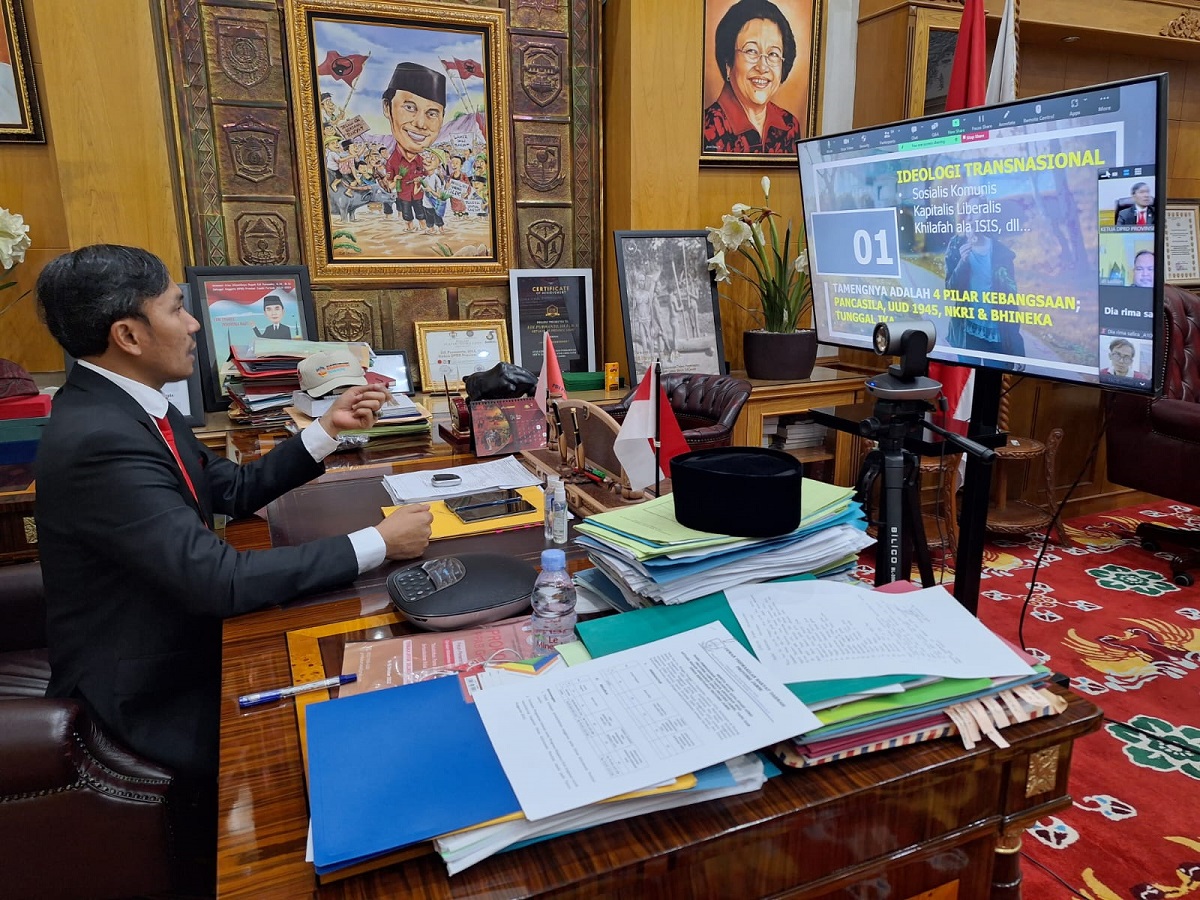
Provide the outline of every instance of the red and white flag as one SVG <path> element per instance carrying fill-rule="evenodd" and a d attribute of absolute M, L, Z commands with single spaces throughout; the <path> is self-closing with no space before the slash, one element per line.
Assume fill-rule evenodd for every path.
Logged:
<path fill-rule="evenodd" d="M 966 0 L 962 17 L 953 61 L 946 105 L 947 112 L 983 105 L 987 96 L 986 15 L 983 0 Z M 948 404 L 948 415 L 934 414 L 934 423 L 960 434 L 966 434 L 973 400 L 974 370 L 968 367 L 931 362 L 928 375 L 943 384 L 943 392 Z M 998 57 L 1006 45 L 1002 35 L 997 48 Z"/>
<path fill-rule="evenodd" d="M 548 413 L 549 408 L 548 404 L 551 399 L 561 399 L 566 397 L 565 386 L 559 362 L 551 338 L 550 334 L 547 330 L 544 334 L 543 355 L 543 362 L 535 391 L 534 397 L 543 413 Z"/>
<path fill-rule="evenodd" d="M 655 483 L 660 463 L 663 477 L 670 477 L 670 459 L 689 450 L 666 393 L 658 382 L 655 366 L 650 366 L 638 387 L 614 444 L 614 451 L 629 480 L 631 489 L 640 490 Z M 658 429 L 661 451 L 656 464 L 655 444 L 656 424 L 656 404 L 653 397 L 657 397 Z"/>

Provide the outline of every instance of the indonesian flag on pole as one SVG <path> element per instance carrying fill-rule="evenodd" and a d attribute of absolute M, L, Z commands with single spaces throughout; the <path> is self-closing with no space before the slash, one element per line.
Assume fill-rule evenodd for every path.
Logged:
<path fill-rule="evenodd" d="M 658 472 L 655 450 L 656 414 L 654 397 L 657 397 L 659 439 L 661 443 L 660 459 L 663 477 L 670 477 L 670 459 L 689 450 L 666 393 L 657 381 L 656 366 L 652 365 L 648 369 L 637 389 L 614 443 L 614 451 L 629 480 L 631 489 L 640 490 L 655 483 Z"/>
<path fill-rule="evenodd" d="M 545 331 L 544 335 L 543 354 L 543 363 L 534 394 L 535 399 L 543 413 L 548 413 L 549 408 L 548 403 L 551 398 L 566 398 L 565 386 L 560 366 L 549 331 Z"/>
<path fill-rule="evenodd" d="M 999 103 L 1010 102 L 1016 99 L 1016 88 L 1017 52 L 1015 32 L 1015 15 L 1014 0 L 1007 0 L 1002 14 L 1000 30 L 988 80 L 985 102 L 989 105 Z"/>
<path fill-rule="evenodd" d="M 952 68 L 946 106 L 947 112 L 983 105 L 987 96 L 985 8 L 983 0 L 965 0 Z M 973 400 L 974 370 L 968 367 L 930 362 L 930 377 L 941 382 L 948 406 L 949 418 L 937 412 L 933 418 L 936 424 L 961 434 L 966 434 Z M 1004 44 L 1002 33 L 997 55 Z"/>

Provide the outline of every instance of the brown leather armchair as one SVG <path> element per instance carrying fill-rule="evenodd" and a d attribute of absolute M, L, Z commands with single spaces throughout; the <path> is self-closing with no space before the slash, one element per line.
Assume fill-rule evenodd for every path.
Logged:
<path fill-rule="evenodd" d="M 76 701 L 44 698 L 50 670 L 45 645 L 45 607 L 39 563 L 0 567 L 0 848 L 0 889 L 6 896 L 74 898 L 124 897 L 166 891 L 171 883 L 167 792 L 173 780 L 170 772 L 112 743 Z"/>
<path fill-rule="evenodd" d="M 1114 395 L 1106 431 L 1108 476 L 1111 481 L 1187 504 L 1200 504 L 1200 372 L 1200 296 L 1168 284 L 1164 295 L 1166 355 L 1163 395 L 1156 400 L 1124 394 Z M 1185 551 L 1170 562 L 1175 583 L 1191 586 L 1194 577 L 1186 570 L 1200 564 L 1200 531 L 1187 531 L 1144 522 L 1135 529 L 1147 550 L 1173 546 Z"/>
<path fill-rule="evenodd" d="M 689 448 L 694 450 L 728 446 L 732 443 L 732 429 L 744 404 L 750 395 L 751 385 L 748 381 L 725 375 L 682 373 L 663 373 L 661 380 Z M 616 406 L 605 409 L 616 421 L 622 421 L 630 406 L 635 391 L 631 391 Z"/>

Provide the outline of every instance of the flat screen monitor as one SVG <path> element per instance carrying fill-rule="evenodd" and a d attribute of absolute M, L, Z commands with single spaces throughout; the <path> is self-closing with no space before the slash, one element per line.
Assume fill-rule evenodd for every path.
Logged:
<path fill-rule="evenodd" d="M 1159 391 L 1162 377 L 1163 220 L 1165 195 L 1166 75 L 1157 75 L 804 140 L 797 147 L 816 329 L 821 342 L 871 351 L 873 327 L 881 320 L 926 319 L 938 329 L 933 359 L 1148 394 Z"/>

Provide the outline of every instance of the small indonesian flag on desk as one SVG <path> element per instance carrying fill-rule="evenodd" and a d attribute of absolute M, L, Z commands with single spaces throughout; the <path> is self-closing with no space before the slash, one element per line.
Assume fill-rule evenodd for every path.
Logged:
<path fill-rule="evenodd" d="M 670 459 L 689 450 L 667 396 L 657 379 L 657 366 L 650 366 L 638 387 L 614 444 L 614 452 L 621 463 L 633 490 L 640 490 L 655 483 L 659 463 L 664 477 L 670 477 Z M 661 443 L 661 452 L 656 463 L 655 444 L 656 424 L 655 401 L 651 398 L 657 398 L 658 416 L 658 432 Z"/>

